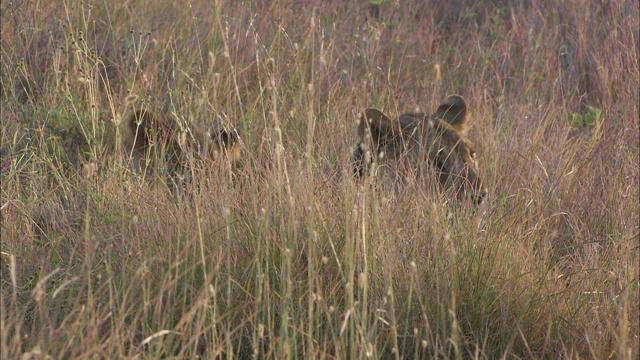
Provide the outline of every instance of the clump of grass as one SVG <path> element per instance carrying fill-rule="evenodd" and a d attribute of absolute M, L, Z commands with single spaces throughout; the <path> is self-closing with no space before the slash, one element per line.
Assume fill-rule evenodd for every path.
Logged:
<path fill-rule="evenodd" d="M 123 4 L 89 3 L 56 5 L 2 3 L 1 235 L 0 354 L 4 359 L 22 356 L 79 357 L 288 357 L 457 358 L 638 357 L 638 239 L 638 87 L 638 9 L 630 4 L 571 0 L 560 6 L 527 2 L 517 5 L 506 3 L 410 4 L 400 8 L 389 2 L 297 4 L 222 2 Z M 369 106 L 408 112 L 419 106 L 428 112 L 449 93 L 463 94 L 475 121 L 470 131 L 490 196 L 486 207 L 474 210 L 454 200 L 426 179 L 398 194 L 352 182 L 347 162 L 356 140 L 357 111 Z M 177 179 L 168 178 L 160 165 L 145 180 L 123 160 L 104 156 L 106 126 L 141 105 L 169 121 L 234 124 L 240 131 L 246 156 L 237 168 L 192 162 Z M 581 127 L 569 121 L 579 114 Z"/>

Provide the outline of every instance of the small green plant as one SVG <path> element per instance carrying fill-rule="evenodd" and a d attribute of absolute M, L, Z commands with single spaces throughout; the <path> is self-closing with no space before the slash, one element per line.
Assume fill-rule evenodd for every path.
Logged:
<path fill-rule="evenodd" d="M 583 116 L 583 114 L 576 113 L 572 113 L 569 118 L 569 122 L 572 127 L 590 126 L 594 126 L 599 120 L 601 116 L 601 109 L 593 107 L 589 107 Z"/>

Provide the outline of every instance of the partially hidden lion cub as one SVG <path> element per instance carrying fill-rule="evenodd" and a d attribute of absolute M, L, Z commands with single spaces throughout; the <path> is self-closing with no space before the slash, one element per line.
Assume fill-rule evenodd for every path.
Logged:
<path fill-rule="evenodd" d="M 367 175 L 378 175 L 385 176 L 387 181 L 406 181 L 411 172 L 415 173 L 421 161 L 434 167 L 440 183 L 446 186 L 455 186 L 457 193 L 468 195 L 477 205 L 483 201 L 488 192 L 479 173 L 472 144 L 466 137 L 469 120 L 469 115 L 466 103 L 460 95 L 451 95 L 441 103 L 434 114 L 412 113 L 403 114 L 392 120 L 378 109 L 368 108 L 359 116 L 358 134 L 361 140 L 354 152 L 352 158 L 353 171 L 356 177 L 360 179 Z"/>
<path fill-rule="evenodd" d="M 142 109 L 134 112 L 117 126 L 110 121 L 106 134 L 107 144 L 107 153 L 113 154 L 117 152 L 129 159 L 134 169 L 140 172 L 148 172 L 156 167 L 158 162 L 162 162 L 169 175 L 174 175 L 184 169 L 188 162 L 188 156 L 192 156 L 196 159 L 206 161 L 227 161 L 233 164 L 241 158 L 241 138 L 235 129 L 222 128 L 212 133 L 193 126 L 186 127 L 182 130 L 175 125 L 170 125 L 165 121 L 155 117 L 147 110 Z"/>

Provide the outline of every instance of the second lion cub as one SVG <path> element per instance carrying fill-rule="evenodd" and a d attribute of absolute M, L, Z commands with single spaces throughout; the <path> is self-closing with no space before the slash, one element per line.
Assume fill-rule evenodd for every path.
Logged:
<path fill-rule="evenodd" d="M 212 132 L 203 130 L 197 127 L 191 126 L 180 128 L 154 116 L 148 110 L 142 109 L 134 112 L 117 126 L 110 122 L 106 132 L 107 152 L 113 154 L 118 153 L 123 155 L 130 160 L 134 169 L 145 174 L 162 163 L 167 172 L 171 176 L 183 171 L 188 162 L 188 156 L 205 161 L 228 161 L 233 164 L 241 158 L 241 140 L 238 132 L 234 129 L 221 128 Z"/>

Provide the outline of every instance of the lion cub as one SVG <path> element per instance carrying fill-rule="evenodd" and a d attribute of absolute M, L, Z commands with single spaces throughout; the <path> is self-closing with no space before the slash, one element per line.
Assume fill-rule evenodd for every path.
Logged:
<path fill-rule="evenodd" d="M 369 108 L 360 114 L 358 132 L 361 141 L 353 153 L 352 160 L 353 172 L 358 179 L 368 175 L 385 175 L 387 181 L 406 181 L 408 176 L 418 168 L 421 160 L 434 167 L 441 184 L 448 186 L 452 185 L 456 187 L 458 194 L 466 194 L 478 205 L 487 196 L 487 191 L 479 174 L 472 143 L 466 137 L 469 119 L 466 102 L 460 95 L 452 95 L 442 102 L 434 114 L 410 113 L 403 114 L 392 120 L 378 109 Z"/>
<path fill-rule="evenodd" d="M 169 175 L 175 175 L 184 169 L 188 162 L 188 156 L 193 156 L 197 159 L 207 161 L 227 161 L 233 164 L 241 158 L 241 140 L 237 130 L 223 128 L 211 133 L 196 127 L 188 127 L 184 129 L 177 129 L 175 125 L 171 126 L 167 122 L 154 117 L 149 111 L 142 109 L 134 112 L 117 126 L 110 121 L 106 134 L 107 144 L 107 152 L 113 154 L 117 152 L 130 159 L 133 167 L 136 171 L 147 172 L 154 169 L 158 162 L 162 162 Z"/>

